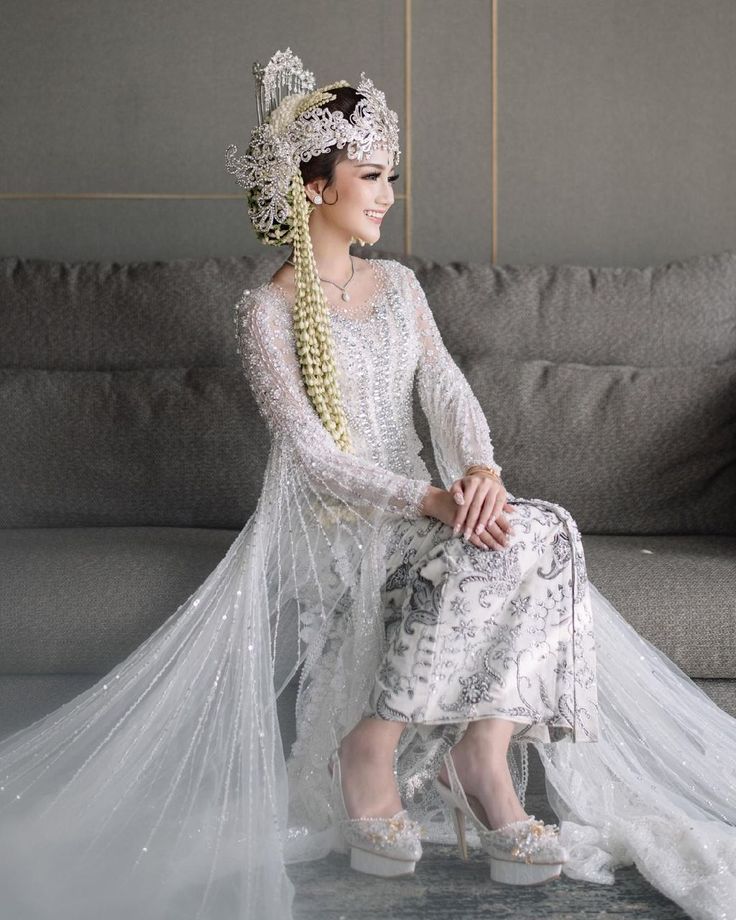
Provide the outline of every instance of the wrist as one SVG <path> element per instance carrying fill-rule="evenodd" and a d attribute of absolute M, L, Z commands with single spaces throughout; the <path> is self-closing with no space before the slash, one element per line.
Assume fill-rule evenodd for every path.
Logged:
<path fill-rule="evenodd" d="M 465 469 L 464 476 L 476 474 L 490 476 L 501 480 L 501 469 L 498 465 L 472 464 Z"/>
<path fill-rule="evenodd" d="M 423 516 L 434 517 L 434 509 L 437 496 L 442 490 L 431 484 L 430 484 L 425 492 L 420 505 L 420 509 Z"/>

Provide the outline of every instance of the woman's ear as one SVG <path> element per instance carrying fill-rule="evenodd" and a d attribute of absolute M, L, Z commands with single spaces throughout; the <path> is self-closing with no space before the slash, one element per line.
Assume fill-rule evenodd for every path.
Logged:
<path fill-rule="evenodd" d="M 321 190 L 319 186 L 319 180 L 313 180 L 306 184 L 305 186 L 309 199 L 312 201 L 317 194 L 321 194 Z"/>

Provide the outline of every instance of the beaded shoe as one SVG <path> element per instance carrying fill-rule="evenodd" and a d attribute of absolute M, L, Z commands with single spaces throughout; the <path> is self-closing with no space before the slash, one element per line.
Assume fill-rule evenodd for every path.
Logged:
<path fill-rule="evenodd" d="M 463 859 L 468 859 L 465 837 L 465 816 L 469 818 L 479 834 L 482 846 L 490 858 L 490 876 L 492 880 L 507 884 L 520 885 L 534 885 L 559 877 L 562 864 L 568 860 L 569 855 L 559 842 L 557 825 L 548 825 L 531 815 L 527 818 L 509 823 L 493 831 L 481 821 L 471 806 L 460 782 L 449 750 L 445 755 L 444 760 L 450 782 L 450 788 L 436 776 L 434 784 L 442 799 L 451 809 L 460 852 Z"/>
<path fill-rule="evenodd" d="M 344 851 L 350 848 L 351 868 L 366 873 L 386 877 L 413 874 L 416 862 L 421 858 L 420 825 L 409 818 L 407 810 L 402 809 L 390 818 L 370 817 L 349 818 L 343 794 L 339 754 L 337 746 L 330 755 L 328 766 L 332 781 L 331 792 L 331 807 L 334 824 L 340 836 Z"/>

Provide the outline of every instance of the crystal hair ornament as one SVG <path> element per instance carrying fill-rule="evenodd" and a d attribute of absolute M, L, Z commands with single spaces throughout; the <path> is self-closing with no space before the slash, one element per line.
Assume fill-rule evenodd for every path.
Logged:
<path fill-rule="evenodd" d="M 385 96 L 363 72 L 356 88 L 361 97 L 349 119 L 341 111 L 331 112 L 321 106 L 336 97 L 328 91 L 350 84 L 342 80 L 315 90 L 313 72 L 304 69 L 301 59 L 287 47 L 286 51 L 277 51 L 265 67 L 257 61 L 253 67 L 256 89 L 257 124 L 252 131 L 249 145 L 245 153 L 238 156 L 235 143 L 226 148 L 226 169 L 247 192 L 249 215 L 258 238 L 266 245 L 284 245 L 293 242 L 294 216 L 291 179 L 301 164 L 333 147 L 347 147 L 347 157 L 361 161 L 377 148 L 386 148 L 394 157 L 394 165 L 398 165 L 400 157 L 398 115 L 387 106 Z"/>
<path fill-rule="evenodd" d="M 287 47 L 285 52 L 277 51 L 265 67 L 257 61 L 253 66 L 253 73 L 256 83 L 256 100 L 258 124 L 262 125 L 285 98 L 296 94 L 302 95 L 315 89 L 314 73 L 304 69 L 301 60 Z"/>

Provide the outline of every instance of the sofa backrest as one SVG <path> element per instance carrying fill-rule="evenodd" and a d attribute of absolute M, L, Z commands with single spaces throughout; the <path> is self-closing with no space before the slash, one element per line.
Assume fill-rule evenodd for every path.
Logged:
<path fill-rule="evenodd" d="M 485 410 L 508 489 L 517 496 L 546 498 L 566 506 L 585 533 L 736 533 L 736 252 L 725 252 L 643 269 L 453 263 L 442 265 L 386 252 L 356 250 L 361 256 L 398 259 L 416 270 L 445 341 Z M 192 259 L 145 263 L 73 263 L 0 258 L 0 527 L 152 525 L 240 528 L 256 505 L 268 449 L 267 435 L 242 374 L 234 340 L 233 306 L 243 289 L 264 283 L 283 261 L 284 253 L 268 250 L 257 257 Z M 437 483 L 426 423 L 417 406 L 417 431 L 425 444 L 424 457 Z"/>
<path fill-rule="evenodd" d="M 485 411 L 507 487 L 515 496 L 551 499 L 569 509 L 583 531 L 591 533 L 736 533 L 736 251 L 726 251 L 644 268 L 536 265 L 436 264 L 408 258 L 424 287 L 446 344 L 466 374 Z"/>

